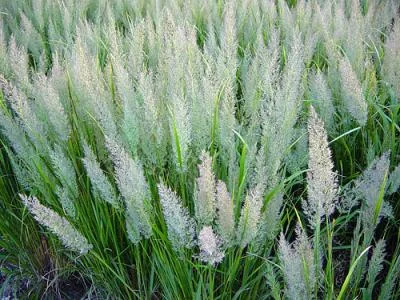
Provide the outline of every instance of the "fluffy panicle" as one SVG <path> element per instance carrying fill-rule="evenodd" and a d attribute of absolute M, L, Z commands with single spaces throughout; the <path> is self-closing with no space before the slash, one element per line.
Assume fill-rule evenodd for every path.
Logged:
<path fill-rule="evenodd" d="M 39 75 L 36 80 L 34 84 L 35 93 L 39 99 L 40 103 L 43 107 L 44 111 L 44 115 L 47 117 L 55 132 L 57 137 L 62 141 L 67 141 L 71 130 L 68 118 L 61 103 L 60 99 L 58 94 L 51 84 L 51 81 L 47 79 L 44 75 Z"/>
<path fill-rule="evenodd" d="M 0 74 L 0 89 L 2 93 L 2 96 L 5 100 L 10 101 L 11 98 L 12 100 L 13 94 L 13 87 L 11 83 L 7 81 L 3 74 Z"/>
<path fill-rule="evenodd" d="M 222 50 L 228 61 L 232 63 L 236 63 L 237 39 L 236 41 L 237 36 L 236 31 L 236 20 L 235 1 L 230 0 L 226 2 L 224 13 L 223 30 L 221 33 L 222 46 Z"/>
<path fill-rule="evenodd" d="M 380 294 L 378 299 L 381 300 L 390 299 L 394 291 L 400 277 L 400 273 L 398 271 L 400 267 L 400 256 L 396 256 L 398 257 L 393 261 L 393 265 L 382 286 Z"/>
<path fill-rule="evenodd" d="M 189 40 L 190 36 L 188 27 L 175 25 L 171 12 L 168 9 L 163 16 L 164 27 L 163 36 L 163 47 L 161 53 L 162 57 L 159 68 L 162 81 L 160 84 L 165 91 L 161 92 L 166 94 L 165 96 L 169 113 L 169 119 L 170 139 L 174 155 L 173 159 L 179 172 L 186 172 L 188 161 L 191 153 L 192 137 L 191 109 L 186 86 L 193 83 L 187 81 L 187 72 L 189 61 L 189 57 L 188 53 L 190 46 Z"/>
<path fill-rule="evenodd" d="M 76 179 L 76 175 L 74 166 L 70 158 L 65 154 L 63 149 L 60 146 L 56 145 L 53 151 L 51 151 L 50 155 L 54 170 L 56 175 L 60 181 L 63 187 L 67 189 L 69 196 L 73 199 L 77 198 L 79 194 L 78 185 Z"/>
<path fill-rule="evenodd" d="M 83 159 L 83 163 L 87 173 L 92 185 L 91 187 L 94 194 L 99 196 L 100 198 L 109 203 L 116 208 L 119 207 L 119 202 L 112 186 L 107 177 L 101 168 L 99 163 L 98 163 L 95 155 L 88 145 L 85 142 L 83 146 L 85 155 Z"/>
<path fill-rule="evenodd" d="M 4 30 L 4 26 L 2 21 L 0 21 L 0 72 L 8 77 L 10 74 L 10 68 L 9 61 L 7 53 L 8 49 L 7 48 L 7 44 L 5 38 Z"/>
<path fill-rule="evenodd" d="M 167 131 L 168 125 L 167 121 L 162 114 L 162 103 L 157 96 L 156 81 L 155 76 L 150 72 L 144 72 L 139 75 L 138 84 L 138 91 L 143 100 L 143 109 L 142 113 L 139 117 L 142 124 L 139 129 L 140 135 L 140 147 L 145 157 L 145 161 L 152 165 L 156 166 L 162 164 L 166 154 L 166 143 L 168 135 Z"/>
<path fill-rule="evenodd" d="M 12 168 L 13 171 L 17 181 L 22 188 L 23 191 L 31 191 L 33 186 L 34 186 L 31 181 L 32 181 L 33 175 L 23 164 L 18 158 L 19 157 L 12 158 L 14 157 L 10 157 L 10 161 Z M 1 123 L 0 121 L 0 125 L 1 127 Z M 0 118 L 1 120 L 1 115 Z"/>
<path fill-rule="evenodd" d="M 12 91 L 8 99 L 11 107 L 17 115 L 16 120 L 22 128 L 27 134 L 34 145 L 39 151 L 47 152 L 44 145 L 45 140 L 44 139 L 47 135 L 47 129 L 42 122 L 40 122 L 35 113 L 31 103 L 25 95 L 18 89 L 14 86 L 10 85 L 12 87 Z"/>
<path fill-rule="evenodd" d="M 123 115 L 122 130 L 132 153 L 136 153 L 139 141 L 139 134 L 138 132 L 140 127 L 138 117 L 139 108 L 133 82 L 125 66 L 126 62 L 123 60 L 122 55 L 116 45 L 112 49 L 111 59 L 113 74 L 114 74 L 115 82 L 118 93 L 121 98 Z M 113 30 L 110 34 L 112 41 L 111 43 L 117 43 L 116 38 L 117 33 Z"/>
<path fill-rule="evenodd" d="M 237 126 L 237 122 L 235 116 L 235 97 L 237 88 L 236 79 L 236 73 L 238 65 L 237 58 L 237 43 L 236 30 L 235 1 L 228 1 L 225 6 L 224 11 L 224 15 L 223 28 L 221 32 L 221 50 L 215 62 L 216 62 L 218 82 L 222 88 L 222 94 L 219 103 L 220 107 L 219 112 L 219 137 L 221 145 L 223 149 L 221 153 L 225 162 L 228 166 L 230 183 L 232 183 L 236 177 L 236 163 L 235 140 L 235 136 L 233 131 Z"/>
<path fill-rule="evenodd" d="M 308 143 L 307 130 L 305 122 L 299 126 L 293 130 L 293 135 L 295 143 L 292 145 L 290 153 L 284 158 L 286 169 L 292 174 L 293 174 L 302 170 L 307 167 L 309 152 L 308 147 Z"/>
<path fill-rule="evenodd" d="M 337 193 L 338 189 L 337 180 L 337 176 L 333 169 L 333 163 L 331 159 L 331 152 L 328 145 L 327 135 L 325 130 L 323 121 L 318 117 L 313 107 L 311 106 L 310 111 L 310 115 L 308 123 L 309 147 L 309 161 L 308 166 L 309 170 L 307 174 L 307 183 L 308 199 L 302 203 L 303 209 L 311 225 L 313 225 L 325 216 L 328 217 L 332 214 L 335 209 L 335 204 L 337 200 Z"/>
<path fill-rule="evenodd" d="M 264 121 L 262 125 L 263 132 L 261 140 L 264 157 L 260 157 L 258 161 L 263 162 L 264 166 L 258 168 L 268 170 L 257 182 L 266 181 L 267 188 L 271 188 L 277 183 L 278 179 L 277 173 L 281 164 L 285 152 L 292 141 L 292 131 L 298 117 L 302 92 L 301 83 L 301 79 L 304 66 L 302 51 L 303 47 L 300 37 L 293 37 L 293 42 L 287 62 L 284 69 L 279 78 L 270 88 L 265 91 L 263 107 L 261 116 Z"/>
<path fill-rule="evenodd" d="M 254 59 L 252 60 L 244 82 L 244 87 L 245 109 L 246 115 L 250 118 L 249 122 L 259 121 L 257 117 L 259 109 L 261 108 L 262 100 L 263 96 L 269 97 L 273 93 L 274 85 L 279 75 L 279 40 L 278 31 L 274 29 L 271 33 L 271 37 L 267 48 L 264 44 L 263 37 L 259 37 L 257 41 L 257 47 Z M 251 125 L 251 129 L 255 130 L 257 128 L 253 128 Z"/>
<path fill-rule="evenodd" d="M 399 103 L 400 101 L 400 71 L 399 73 L 400 65 L 400 21 L 398 18 L 397 21 L 392 32 L 389 36 L 385 44 L 385 53 L 384 60 L 382 68 L 382 74 L 386 82 L 390 85 L 394 92 L 396 98 Z"/>
<path fill-rule="evenodd" d="M 12 71 L 16 81 L 20 87 L 24 90 L 29 90 L 30 86 L 29 76 L 28 61 L 28 56 L 25 49 L 18 47 L 14 37 L 11 38 L 9 45 L 8 57 Z"/>
<path fill-rule="evenodd" d="M 32 188 L 31 181 L 32 179 L 36 178 L 36 172 L 29 171 L 25 166 L 25 164 L 29 165 L 32 161 L 32 157 L 34 156 L 35 152 L 34 148 L 28 142 L 26 137 L 23 131 L 7 116 L 3 115 L 0 110 L 0 126 L 1 132 L 7 139 L 10 146 L 15 153 L 16 154 L 15 158 L 10 157 L 12 167 L 16 178 L 18 182 L 24 189 L 29 190 Z"/>
<path fill-rule="evenodd" d="M 272 264 L 268 262 L 268 263 L 265 264 L 265 279 L 268 287 L 270 288 L 272 297 L 275 299 L 281 299 L 281 292 L 282 290 L 280 282 L 278 279 L 277 275 Z"/>
<path fill-rule="evenodd" d="M 218 211 L 217 212 L 217 230 L 223 241 L 224 246 L 229 246 L 233 244 L 235 235 L 234 205 L 231 197 L 227 189 L 226 184 L 222 181 L 218 181 L 217 186 L 217 207 Z"/>
<path fill-rule="evenodd" d="M 245 247 L 256 238 L 258 231 L 258 227 L 260 219 L 261 208 L 263 203 L 263 197 L 262 190 L 259 185 L 250 191 L 245 200 L 244 205 L 242 208 L 238 226 L 237 231 L 237 241 L 239 245 L 243 248 Z"/>
<path fill-rule="evenodd" d="M 262 250 L 264 245 L 267 245 L 273 241 L 276 237 L 279 232 L 280 218 L 280 213 L 283 202 L 283 194 L 279 193 L 271 198 L 266 205 L 265 209 L 263 213 L 260 218 L 258 233 L 256 238 L 254 242 L 254 251 Z"/>
<path fill-rule="evenodd" d="M 366 204 L 369 206 L 374 206 L 375 202 L 379 197 L 379 193 L 382 185 L 384 181 L 388 174 L 387 174 L 389 166 L 389 153 L 387 152 L 380 157 L 375 159 L 368 167 L 363 173 L 360 178 L 356 182 L 356 188 L 362 198 L 366 200 Z"/>
<path fill-rule="evenodd" d="M 127 229 L 130 240 L 134 243 L 138 243 L 141 239 L 141 236 L 149 238 L 152 233 L 150 217 L 150 210 L 151 212 L 150 201 L 151 197 L 148 185 L 145 179 L 142 167 L 139 161 L 132 159 L 122 146 L 113 140 L 107 137 L 106 138 L 106 145 L 111 155 L 114 165 L 116 181 L 120 192 L 126 204 L 126 215 Z"/>
<path fill-rule="evenodd" d="M 389 182 L 389 191 L 388 189 L 389 194 L 392 194 L 398 191 L 400 187 L 400 163 L 391 173 L 389 179 L 388 184 Z"/>
<path fill-rule="evenodd" d="M 368 109 L 367 102 L 365 101 L 361 86 L 356 74 L 353 69 L 349 61 L 346 57 L 342 57 L 339 62 L 339 69 L 342 92 L 342 98 L 345 106 L 348 111 L 353 118 L 362 126 L 366 124 L 368 116 Z"/>
<path fill-rule="evenodd" d="M 293 246 L 290 246 L 281 232 L 279 244 L 279 256 L 286 285 L 286 296 L 290 299 L 312 299 L 312 291 L 314 287 L 316 279 L 315 274 L 314 257 L 313 250 L 303 229 L 298 225 L 296 229 L 297 238 Z"/>
<path fill-rule="evenodd" d="M 163 210 L 164 218 L 167 225 L 168 233 L 168 237 L 174 250 L 178 252 L 182 252 L 184 248 L 190 248 L 194 246 L 195 224 L 194 220 L 190 216 L 188 210 L 182 206 L 182 202 L 176 194 L 176 193 L 171 190 L 163 184 L 159 184 L 158 187 L 160 198 L 161 205 Z"/>
<path fill-rule="evenodd" d="M 38 59 L 40 57 L 44 47 L 40 33 L 38 32 L 34 26 L 29 18 L 23 13 L 21 13 L 21 33 L 20 40 L 24 47 L 29 50 L 34 59 Z"/>
<path fill-rule="evenodd" d="M 90 32 L 85 33 L 80 30 L 78 37 L 77 35 L 76 41 L 72 50 L 70 61 L 71 67 L 70 73 L 74 88 L 83 107 L 78 110 L 78 113 L 81 113 L 83 117 L 87 118 L 88 112 L 93 115 L 100 124 L 105 134 L 113 137 L 117 136 L 117 129 L 109 100 L 113 98 L 106 88 L 102 76 L 99 71 L 96 62 L 95 56 L 91 54 L 88 45 L 89 41 L 83 37 L 94 33 Z"/>
<path fill-rule="evenodd" d="M 230 158 L 231 160 L 232 149 L 234 149 L 235 143 L 235 138 L 233 130 L 236 129 L 235 108 L 235 97 L 234 93 L 233 86 L 229 81 L 224 88 L 223 99 L 222 97 L 220 104 L 221 106 L 219 112 L 219 127 L 220 141 L 223 148 L 223 155 L 228 162 Z"/>
<path fill-rule="evenodd" d="M 146 27 L 146 21 L 141 21 L 133 27 L 130 33 L 129 46 L 129 52 L 128 56 L 129 64 L 129 70 L 133 78 L 137 78 L 145 63 L 145 53 L 143 48 L 146 37 L 148 38 L 150 34 L 150 30 Z"/>
<path fill-rule="evenodd" d="M 333 103 L 332 95 L 331 91 L 328 86 L 326 79 L 322 72 L 318 70 L 316 73 L 312 74 L 310 81 L 310 90 L 312 99 L 315 101 L 315 106 L 318 113 L 328 130 L 334 130 L 335 125 L 334 120 L 335 109 Z"/>
<path fill-rule="evenodd" d="M 385 240 L 379 240 L 376 245 L 369 263 L 367 274 L 368 288 L 367 286 L 366 292 L 368 296 L 368 298 L 372 299 L 373 291 L 374 288 L 376 284 L 376 281 L 377 277 L 380 273 L 382 271 L 385 257 L 385 244 L 386 246 Z"/>
<path fill-rule="evenodd" d="M 202 150 L 208 147 L 211 139 L 211 124 L 213 124 L 214 103 L 217 98 L 218 92 L 215 80 L 215 71 L 202 62 L 200 54 L 195 56 L 199 59 L 193 67 L 194 70 L 188 76 L 193 77 L 197 80 L 190 86 L 191 92 L 192 113 L 191 114 L 193 130 L 193 145 L 195 148 L 196 154 Z"/>
<path fill-rule="evenodd" d="M 88 243 L 87 239 L 80 233 L 64 218 L 58 215 L 57 213 L 41 204 L 36 197 L 29 197 L 25 195 L 19 195 L 33 216 L 38 222 L 46 227 L 59 238 L 66 247 L 72 250 L 77 251 L 81 254 L 85 254 L 92 249 L 92 245 Z"/>
<path fill-rule="evenodd" d="M 195 204 L 196 219 L 199 224 L 206 225 L 211 225 L 215 217 L 216 211 L 216 194 L 215 179 L 214 175 L 212 171 L 212 160 L 207 152 L 203 151 L 200 157 L 201 163 L 198 167 L 199 173 L 199 177 L 196 179 Z"/>
<path fill-rule="evenodd" d="M 25 159 L 26 161 L 30 161 L 34 151 L 33 147 L 30 144 L 23 130 L 12 117 L 4 112 L 0 108 L 0 126 L 2 134 L 7 138 L 13 149 L 20 159 Z M 12 85 L 0 74 L 0 88 L 3 96 L 8 102 L 13 96 L 14 91 Z"/>
<path fill-rule="evenodd" d="M 58 186 L 56 188 L 56 193 L 59 200 L 66 215 L 70 216 L 71 218 L 75 218 L 76 214 L 76 212 L 73 200 L 70 197 L 70 192 L 65 188 Z"/>
<path fill-rule="evenodd" d="M 185 100 L 185 99 L 177 97 L 174 103 L 173 113 L 170 118 L 170 129 L 172 145 L 173 150 L 175 155 L 174 160 L 178 170 L 182 172 L 186 171 L 190 148 L 191 140 L 191 126 L 189 112 L 189 108 Z"/>
<path fill-rule="evenodd" d="M 372 228 L 379 223 L 380 217 L 392 216 L 392 209 L 389 203 L 385 201 L 379 202 L 381 190 L 384 190 L 387 184 L 387 180 L 390 162 L 389 159 L 389 152 L 385 152 L 380 158 L 376 158 L 363 173 L 360 178 L 356 180 L 354 193 L 365 202 L 361 209 L 362 211 L 364 225 Z"/>
<path fill-rule="evenodd" d="M 225 254 L 220 250 L 220 242 L 219 237 L 215 235 L 211 226 L 206 226 L 202 228 L 199 234 L 198 240 L 200 251 L 199 256 L 200 260 L 210 264 L 211 265 L 215 265 L 221 262 Z"/>

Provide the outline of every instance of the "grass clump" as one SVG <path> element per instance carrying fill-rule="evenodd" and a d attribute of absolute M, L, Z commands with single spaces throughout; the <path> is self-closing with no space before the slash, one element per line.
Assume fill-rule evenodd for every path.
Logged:
<path fill-rule="evenodd" d="M 0 218 L 0 266 L 8 273 L 7 282 L 24 282 L 24 289 L 15 288 L 22 295 L 40 297 L 88 297 L 189 299 L 194 298 L 305 298 L 371 298 L 386 299 L 399 297 L 399 258 L 400 114 L 399 74 L 400 66 L 399 36 L 400 28 L 399 5 L 394 1 L 341 0 L 337 1 L 181 1 L 54 1 L 0 0 Z M 78 277 L 80 284 L 72 293 L 66 286 Z"/>

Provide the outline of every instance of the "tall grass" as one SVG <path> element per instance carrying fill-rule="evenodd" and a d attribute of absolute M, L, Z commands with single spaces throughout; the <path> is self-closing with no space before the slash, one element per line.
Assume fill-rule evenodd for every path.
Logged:
<path fill-rule="evenodd" d="M 400 55 L 398 39 L 400 31 L 399 5 L 394 1 L 365 0 L 313 1 L 230 1 L 94 1 L 0 0 L 0 267 L 21 297 L 82 297 L 195 299 L 312 298 L 399 298 L 399 264 L 400 106 L 399 81 Z M 66 288 L 79 277 L 80 284 Z"/>

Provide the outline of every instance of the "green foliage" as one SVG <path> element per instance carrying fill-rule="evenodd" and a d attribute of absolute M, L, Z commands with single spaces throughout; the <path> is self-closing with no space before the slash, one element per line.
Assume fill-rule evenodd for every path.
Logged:
<path fill-rule="evenodd" d="M 400 143 L 399 42 L 400 25 L 396 1 L 245 0 L 185 1 L 176 0 L 96 1 L 0 0 L 0 271 L 9 274 L 4 286 L 16 285 L 15 292 L 37 297 L 162 298 L 172 299 L 333 298 L 399 298 L 400 239 L 399 228 Z M 79 295 L 69 295 L 62 286 L 78 277 L 82 285 Z M 18 282 L 29 283 L 18 292 Z"/>

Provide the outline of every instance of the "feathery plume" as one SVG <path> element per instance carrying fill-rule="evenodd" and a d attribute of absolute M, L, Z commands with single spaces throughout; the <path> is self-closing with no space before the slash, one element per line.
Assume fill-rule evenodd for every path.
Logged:
<path fill-rule="evenodd" d="M 367 278 L 368 285 L 366 291 L 368 298 L 372 299 L 373 291 L 374 288 L 376 284 L 376 279 L 380 272 L 382 271 L 384 262 L 385 254 L 385 240 L 380 239 L 377 243 L 374 249 L 371 259 L 370 258 L 367 274 Z"/>
<path fill-rule="evenodd" d="M 172 145 L 173 150 L 175 155 L 174 159 L 177 169 L 181 172 L 186 171 L 190 148 L 191 140 L 191 134 L 190 111 L 185 99 L 177 97 L 173 104 L 173 111 L 170 117 L 170 129 Z"/>
<path fill-rule="evenodd" d="M 224 182 L 219 180 L 216 187 L 217 191 L 217 222 L 216 220 L 217 226 L 217 230 L 223 241 L 224 247 L 228 247 L 233 244 L 235 235 L 234 205 L 231 197 Z"/>
<path fill-rule="evenodd" d="M 211 265 L 216 265 L 221 262 L 224 256 L 224 253 L 220 251 L 220 242 L 219 238 L 215 235 L 211 226 L 204 226 L 198 235 L 200 252 L 199 256 L 200 260 L 208 263 Z"/>
<path fill-rule="evenodd" d="M 375 159 L 362 174 L 356 181 L 355 186 L 361 197 L 366 200 L 367 206 L 374 206 L 375 201 L 379 198 L 380 189 L 385 177 L 389 174 L 387 174 L 390 162 L 389 159 L 389 152 L 385 152 L 381 157 Z"/>
<path fill-rule="evenodd" d="M 265 264 L 265 277 L 267 285 L 270 288 L 273 299 L 278 300 L 276 299 L 281 299 L 281 295 L 282 287 L 281 288 L 280 282 L 277 277 L 276 270 L 275 272 L 274 268 L 271 263 L 269 263 L 269 262 Z"/>
<path fill-rule="evenodd" d="M 382 68 L 382 74 L 387 83 L 392 87 L 398 102 L 400 102 L 400 71 L 399 73 L 400 65 L 400 20 L 397 19 L 393 30 L 386 41 L 385 46 L 385 53 L 384 60 Z"/>
<path fill-rule="evenodd" d="M 10 84 L 8 85 L 12 90 L 8 98 L 10 105 L 14 112 L 16 112 L 17 116 L 16 120 L 19 126 L 25 131 L 36 148 L 43 153 L 47 153 L 47 145 L 44 145 L 45 141 L 45 137 L 47 137 L 47 129 L 42 122 L 40 122 L 32 106 L 32 104 L 24 94 L 18 89 Z"/>
<path fill-rule="evenodd" d="M 44 110 L 43 114 L 50 122 L 58 138 L 62 141 L 67 141 L 71 130 L 68 118 L 61 103 L 59 95 L 51 84 L 52 83 L 45 75 L 39 74 L 34 83 L 34 92 L 37 96 Z"/>
<path fill-rule="evenodd" d="M 25 91 L 30 88 L 29 74 L 28 59 L 28 55 L 23 47 L 18 47 L 14 36 L 12 36 L 10 40 L 8 51 L 8 58 L 10 62 L 9 64 L 11 68 L 13 74 L 18 85 Z"/>
<path fill-rule="evenodd" d="M 23 13 L 22 12 L 20 16 L 21 18 L 21 23 L 20 40 L 25 48 L 29 50 L 29 51 L 32 55 L 34 59 L 38 59 L 41 55 L 44 48 L 44 46 L 42 42 L 42 38 L 40 34 L 34 26 L 29 18 Z"/>
<path fill-rule="evenodd" d="M 112 186 L 107 177 L 101 168 L 99 163 L 98 163 L 95 155 L 88 145 L 84 141 L 83 147 L 85 156 L 82 160 L 87 173 L 91 181 L 93 193 L 109 203 L 114 207 L 117 208 L 119 207 L 119 202 Z"/>
<path fill-rule="evenodd" d="M 145 63 L 145 59 L 146 54 L 144 50 L 144 46 L 146 38 L 149 38 L 150 33 L 148 28 L 146 28 L 146 21 L 140 21 L 134 25 L 128 35 L 129 51 L 128 56 L 127 56 L 129 68 L 128 69 L 132 77 L 136 79 L 139 75 L 140 71 L 142 70 Z"/>
<path fill-rule="evenodd" d="M 224 13 L 223 28 L 221 32 L 221 46 L 224 58 L 226 62 L 226 66 L 228 73 L 230 70 L 230 76 L 234 77 L 235 74 L 231 72 L 236 70 L 237 60 L 236 53 L 238 46 L 236 28 L 236 15 L 235 17 L 236 11 L 236 2 L 229 0 L 226 4 L 224 9 Z"/>
<path fill-rule="evenodd" d="M 5 100 L 10 101 L 10 100 L 13 96 L 13 88 L 12 84 L 7 81 L 7 79 L 2 75 L 4 74 L 0 74 L 0 89 Z"/>
<path fill-rule="evenodd" d="M 379 203 L 381 189 L 387 187 L 387 179 L 390 162 L 389 159 L 389 152 L 385 152 L 381 157 L 375 159 L 355 182 L 354 191 L 358 197 L 364 200 L 364 204 L 361 208 L 362 218 L 364 226 L 372 230 L 379 222 L 382 217 L 387 217 L 392 215 L 392 207 L 386 201 L 382 201 L 381 206 Z M 385 187 L 383 187 L 384 183 Z"/>
<path fill-rule="evenodd" d="M 1 108 L 0 110 L 0 126 L 2 134 L 7 138 L 9 143 L 19 158 L 29 162 L 33 156 L 35 151 L 32 146 L 29 142 L 27 137 L 23 129 L 10 115 L 5 113 Z M 11 84 L 0 75 L 0 87 L 2 94 L 6 100 L 10 101 L 9 99 L 13 97 L 14 90 Z"/>
<path fill-rule="evenodd" d="M 0 21 L 0 73 L 6 76 L 7 77 L 11 76 L 10 71 L 10 66 L 9 64 L 7 44 L 5 38 L 3 21 Z"/>
<path fill-rule="evenodd" d="M 335 125 L 334 120 L 335 109 L 333 104 L 332 93 L 328 86 L 327 82 L 323 73 L 319 70 L 312 74 L 310 81 L 310 88 L 311 96 L 315 102 L 313 102 L 319 115 L 323 119 L 324 123 L 328 130 L 334 130 Z"/>
<path fill-rule="evenodd" d="M 388 183 L 389 185 L 388 193 L 391 194 L 397 192 L 400 187 L 400 163 L 391 173 L 389 177 Z"/>
<path fill-rule="evenodd" d="M 246 197 L 244 205 L 242 208 L 238 226 L 237 231 L 237 240 L 239 245 L 243 248 L 245 247 L 256 238 L 258 231 L 258 226 L 260 219 L 260 215 L 263 202 L 262 196 L 262 190 L 260 186 L 257 186 L 253 189 L 252 189 Z"/>
<path fill-rule="evenodd" d="M 122 123 L 122 130 L 125 138 L 129 146 L 130 152 L 136 154 L 139 142 L 139 120 L 138 116 L 139 108 L 137 96 L 132 79 L 126 67 L 126 61 L 122 58 L 123 55 L 117 40 L 121 40 L 119 33 L 118 34 L 113 26 L 109 34 L 111 42 L 111 61 L 115 84 L 118 93 L 121 99 L 122 105 L 123 120 Z"/>
<path fill-rule="evenodd" d="M 195 224 L 194 220 L 190 216 L 188 210 L 182 206 L 182 202 L 176 194 L 162 183 L 158 185 L 161 205 L 163 210 L 164 218 L 167 225 L 168 233 L 168 237 L 171 243 L 174 250 L 178 252 L 182 252 L 184 248 L 191 248 L 194 246 Z"/>
<path fill-rule="evenodd" d="M 337 176 L 333 169 L 333 164 L 331 160 L 331 152 L 328 145 L 327 135 L 325 130 L 323 121 L 319 118 L 314 109 L 311 105 L 308 124 L 309 144 L 309 162 L 308 164 L 309 170 L 307 174 L 307 183 L 308 199 L 302 203 L 303 209 L 308 218 L 310 225 L 314 226 L 321 218 L 330 216 L 335 209 L 337 198 L 337 193 L 338 189 L 337 182 Z"/>
<path fill-rule="evenodd" d="M 261 116 L 264 121 L 262 125 L 261 150 L 257 159 L 262 164 L 257 166 L 259 174 L 258 183 L 262 182 L 268 189 L 274 187 L 279 179 L 277 174 L 286 150 L 292 141 L 293 133 L 293 128 L 297 120 L 300 107 L 302 91 L 301 79 L 304 68 L 304 61 L 302 53 L 303 47 L 300 37 L 293 31 L 293 41 L 288 60 L 282 72 L 278 75 L 276 82 L 272 83 L 271 87 L 265 90 L 263 105 Z M 262 170 L 267 172 L 260 172 Z"/>
<path fill-rule="evenodd" d="M 215 62 L 217 70 L 217 79 L 222 91 L 219 103 L 219 138 L 223 150 L 221 154 L 228 167 L 230 185 L 234 185 L 234 181 L 237 177 L 237 166 L 235 146 L 235 139 L 234 130 L 237 126 L 237 121 L 235 117 L 235 97 L 237 88 L 236 77 L 236 73 L 238 65 L 237 56 L 237 51 L 238 45 L 236 27 L 236 1 L 227 1 L 224 8 L 223 23 L 221 33 L 221 47 Z"/>
<path fill-rule="evenodd" d="M 67 189 L 63 187 L 57 186 L 55 192 L 56 190 L 56 195 L 57 195 L 63 209 L 66 215 L 70 216 L 71 218 L 75 218 L 76 214 L 76 212 L 73 200 L 70 197 L 70 193 Z"/>
<path fill-rule="evenodd" d="M 140 162 L 131 158 L 124 148 L 120 146 L 117 142 L 106 136 L 106 145 L 111 155 L 116 175 L 116 182 L 126 205 L 126 222 L 128 234 L 131 241 L 136 244 L 141 240 L 141 236 L 148 238 L 151 236 L 152 232 L 150 216 L 151 206 L 150 202 L 151 196 Z"/>
<path fill-rule="evenodd" d="M 279 256 L 286 285 L 286 291 L 285 295 L 290 299 L 312 299 L 312 291 L 316 282 L 313 250 L 304 230 L 297 224 L 296 231 L 297 238 L 292 248 L 285 239 L 283 233 L 281 233 L 279 244 Z"/>
<path fill-rule="evenodd" d="M 400 256 L 397 256 L 397 257 L 393 262 L 392 268 L 389 269 L 389 272 L 381 288 L 381 291 L 378 299 L 381 300 L 390 299 L 394 291 L 395 293 L 395 288 L 400 276 L 400 274 L 398 271 L 400 267 Z"/>
<path fill-rule="evenodd" d="M 199 224 L 206 225 L 211 225 L 215 217 L 216 211 L 216 194 L 215 179 L 214 175 L 212 171 L 212 160 L 208 153 L 203 150 L 200 157 L 201 163 L 198 167 L 199 172 L 199 176 L 196 180 L 195 201 L 195 213 L 196 219 Z"/>
<path fill-rule="evenodd" d="M 306 124 L 302 123 L 299 126 L 293 129 L 293 138 L 296 142 L 291 146 L 290 153 L 284 158 L 285 166 L 290 173 L 293 174 L 302 170 L 307 166 L 308 161 L 309 157 L 308 142 L 307 131 Z"/>
<path fill-rule="evenodd" d="M 353 69 L 349 61 L 345 56 L 339 60 L 339 69 L 341 84 L 343 101 L 346 108 L 353 118 L 357 121 L 359 125 L 363 126 L 366 124 L 368 116 L 368 108 L 367 103 L 364 98 L 361 86 L 356 74 Z"/>
<path fill-rule="evenodd" d="M 33 216 L 38 222 L 46 227 L 59 238 L 66 247 L 74 251 L 77 251 L 81 254 L 85 254 L 92 249 L 92 245 L 88 243 L 87 239 L 79 232 L 64 218 L 60 216 L 52 210 L 41 204 L 37 198 L 32 196 L 29 197 L 25 195 L 20 194 L 20 197 Z"/>
<path fill-rule="evenodd" d="M 143 110 L 140 121 L 144 124 L 139 128 L 140 138 L 140 147 L 145 159 L 144 163 L 148 163 L 152 166 L 164 165 L 164 159 L 167 155 L 167 141 L 168 133 L 167 135 L 168 125 L 167 120 L 162 113 L 161 102 L 157 95 L 156 85 L 154 75 L 150 72 L 144 72 L 139 75 L 138 84 L 138 91 L 143 99 Z"/>
<path fill-rule="evenodd" d="M 70 72 L 73 85 L 79 99 L 82 104 L 84 109 L 78 110 L 77 112 L 82 114 L 82 117 L 87 118 L 88 112 L 94 115 L 101 126 L 105 134 L 113 137 L 117 136 L 117 130 L 111 104 L 109 99 L 112 99 L 110 92 L 106 88 L 102 74 L 100 73 L 96 64 L 96 56 L 90 53 L 88 43 L 87 37 L 95 34 L 85 26 L 83 29 L 79 29 L 76 39 L 71 52 L 70 63 Z"/>
<path fill-rule="evenodd" d="M 265 209 L 260 219 L 257 237 L 256 238 L 253 244 L 254 246 L 254 250 L 257 251 L 262 250 L 265 245 L 272 242 L 276 237 L 279 232 L 280 218 L 280 213 L 283 202 L 283 193 L 279 193 L 272 197 L 268 202 L 265 207 Z"/>
<path fill-rule="evenodd" d="M 32 182 L 32 178 L 34 178 L 34 175 L 27 169 L 22 161 L 17 156 L 15 157 L 10 157 L 10 161 L 12 168 L 12 169 L 17 180 L 17 181 L 24 191 L 31 191 L 33 186 Z M 0 127 L 1 125 L 1 121 L 0 122 Z M 1 119 L 1 115 L 0 118 Z"/>
<path fill-rule="evenodd" d="M 78 185 L 76 179 L 76 173 L 73 164 L 71 160 L 64 152 L 60 145 L 56 145 L 50 153 L 50 157 L 53 165 L 54 171 L 57 177 L 60 181 L 63 187 L 67 188 L 70 197 L 73 199 L 77 198 L 79 194 Z"/>

